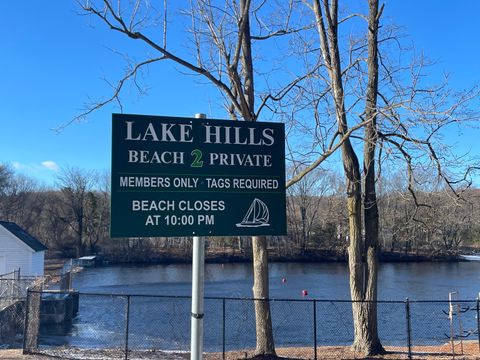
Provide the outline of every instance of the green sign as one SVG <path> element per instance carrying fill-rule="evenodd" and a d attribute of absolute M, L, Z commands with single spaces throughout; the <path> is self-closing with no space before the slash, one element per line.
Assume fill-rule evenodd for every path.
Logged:
<path fill-rule="evenodd" d="M 286 235 L 285 163 L 284 125 L 276 123 L 254 122 L 116 114 L 112 114 L 112 160 L 111 237 L 217 236 L 240 235 Z"/>

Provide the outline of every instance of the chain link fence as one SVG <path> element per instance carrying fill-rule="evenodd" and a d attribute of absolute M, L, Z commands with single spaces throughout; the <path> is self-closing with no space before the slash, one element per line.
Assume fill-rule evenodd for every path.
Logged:
<path fill-rule="evenodd" d="M 89 358 L 148 359 L 152 358 L 173 359 L 189 358 L 190 338 L 190 297 L 80 293 L 78 311 L 72 320 L 63 325 L 40 322 L 37 348 L 29 348 L 28 352 L 72 358 Z M 410 301 L 377 301 L 377 307 L 379 336 L 388 353 L 385 358 L 397 359 L 452 358 L 458 357 L 475 359 L 480 355 L 479 316 L 479 301 Z M 350 346 L 353 342 L 352 301 L 330 300 L 298 300 L 270 299 L 270 305 L 276 351 L 279 356 L 294 359 L 348 359 L 361 358 L 361 354 L 352 353 Z M 220 298 L 206 297 L 205 301 L 204 334 L 204 359 L 239 359 L 253 357 L 256 343 L 254 302 L 259 300 L 240 298 Z M 50 293 L 30 291 L 29 296 L 40 295 L 44 300 Z"/>
<path fill-rule="evenodd" d="M 37 283 L 42 283 L 44 278 L 38 277 L 20 277 L 20 269 L 8 273 L 0 275 L 0 347 L 17 347 L 21 345 L 23 341 L 24 328 L 24 324 L 26 316 L 26 307 L 27 289 Z"/>

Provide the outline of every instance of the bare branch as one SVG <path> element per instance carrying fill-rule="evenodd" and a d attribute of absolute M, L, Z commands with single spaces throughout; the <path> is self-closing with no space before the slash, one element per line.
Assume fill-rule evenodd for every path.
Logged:
<path fill-rule="evenodd" d="M 253 35 L 251 36 L 252 40 L 260 40 L 258 41 L 266 40 L 277 37 L 299 33 L 304 31 L 313 29 L 316 25 L 308 25 L 298 29 L 283 29 L 277 30 L 266 35 Z"/>
<path fill-rule="evenodd" d="M 80 121 L 90 114 L 108 104 L 116 101 L 121 108 L 120 94 L 126 82 L 131 79 L 136 77 L 139 70 L 145 66 L 165 59 L 165 57 L 160 57 L 158 58 L 148 59 L 148 60 L 138 63 L 124 75 L 124 77 L 120 79 L 114 88 L 112 95 L 104 101 L 97 102 L 92 105 L 88 106 L 86 110 L 69 121 L 60 125 L 52 130 L 58 133 L 60 132 L 73 123 Z"/>
<path fill-rule="evenodd" d="M 356 131 L 366 125 L 367 122 L 362 122 L 354 126 L 350 127 L 346 133 L 342 134 L 341 139 L 335 144 L 336 135 L 332 140 L 328 150 L 326 151 L 319 157 L 304 169 L 303 171 L 287 181 L 286 184 L 286 189 L 299 181 L 306 175 L 318 167 L 322 163 L 338 150 L 345 142 L 349 141 L 349 137 Z M 341 135 L 338 132 L 337 135 Z"/>

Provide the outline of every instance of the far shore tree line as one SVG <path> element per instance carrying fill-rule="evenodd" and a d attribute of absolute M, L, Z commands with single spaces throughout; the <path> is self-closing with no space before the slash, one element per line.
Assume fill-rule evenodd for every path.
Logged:
<path fill-rule="evenodd" d="M 100 254 L 110 261 L 127 262 L 149 262 L 166 260 L 180 261 L 191 254 L 191 238 L 129 238 L 113 239 L 109 237 L 110 205 L 110 177 L 108 173 L 93 172 L 76 168 L 68 168 L 61 171 L 57 177 L 56 185 L 51 188 L 43 187 L 33 179 L 18 174 L 5 164 L 0 164 L 0 220 L 15 222 L 46 244 L 49 248 L 48 257 L 79 257 L 85 255 Z M 446 190 L 432 189 L 418 192 L 417 197 L 423 206 L 418 206 L 403 187 L 394 188 L 395 179 L 390 179 L 390 183 L 378 196 L 380 216 L 380 252 L 392 252 L 407 256 L 420 256 L 432 257 L 440 255 L 456 254 L 461 247 L 480 247 L 480 189 L 469 189 L 460 200 Z M 345 203 L 345 187 L 341 175 L 316 169 L 287 190 L 287 212 L 288 236 L 267 238 L 269 251 L 276 257 L 284 259 L 307 259 L 312 254 L 342 258 L 346 253 L 349 240 L 348 218 Z M 250 259 L 252 243 L 249 237 L 207 237 L 207 251 L 224 258 Z"/>

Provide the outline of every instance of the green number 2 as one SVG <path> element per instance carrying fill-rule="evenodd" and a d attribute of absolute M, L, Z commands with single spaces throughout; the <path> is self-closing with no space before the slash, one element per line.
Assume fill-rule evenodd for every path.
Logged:
<path fill-rule="evenodd" d="M 203 167 L 202 155 L 203 155 L 201 150 L 198 149 L 194 149 L 191 153 L 191 155 L 195 157 L 192 163 L 191 162 L 191 167 L 196 167 L 194 168 Z"/>

